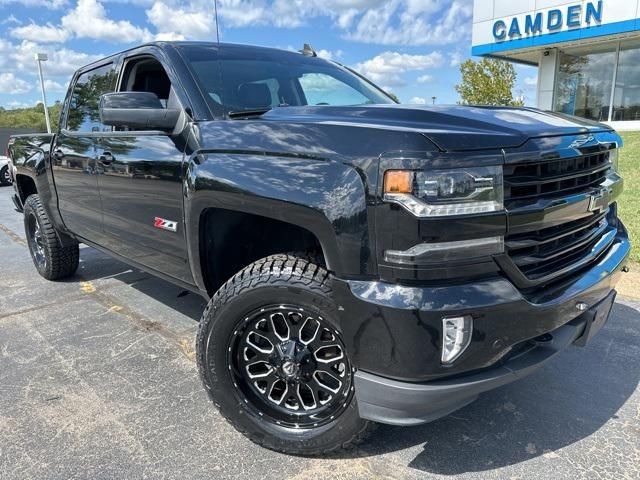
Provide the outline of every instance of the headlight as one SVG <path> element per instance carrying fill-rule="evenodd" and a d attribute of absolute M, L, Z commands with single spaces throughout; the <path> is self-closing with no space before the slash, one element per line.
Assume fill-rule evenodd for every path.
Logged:
<path fill-rule="evenodd" d="M 421 171 L 393 170 L 385 172 L 384 185 L 384 201 L 399 204 L 417 217 L 437 217 L 496 212 L 503 210 L 503 180 L 502 167 L 496 166 L 448 170 Z"/>

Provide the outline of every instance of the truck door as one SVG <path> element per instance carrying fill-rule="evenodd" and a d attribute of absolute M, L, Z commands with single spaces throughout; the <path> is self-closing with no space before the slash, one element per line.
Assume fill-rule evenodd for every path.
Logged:
<path fill-rule="evenodd" d="M 59 209 L 65 225 L 74 233 L 89 241 L 102 243 L 102 215 L 97 177 L 97 159 L 98 147 L 96 142 L 99 135 L 112 129 L 100 123 L 98 104 L 100 95 L 113 91 L 115 87 L 115 77 L 113 65 L 109 63 L 81 73 L 74 78 L 65 102 L 66 112 L 61 120 L 60 131 L 57 136 L 52 155 L 52 164 L 58 197 Z"/>
<path fill-rule="evenodd" d="M 172 135 L 165 132 L 116 128 L 109 137 L 101 137 L 97 165 L 99 172 L 98 181 L 101 197 L 106 247 L 115 252 L 142 265 L 189 283 L 193 282 L 188 262 L 183 216 L 183 158 L 186 142 L 186 135 Z M 174 108 L 180 101 L 176 93 L 176 79 L 172 82 L 164 66 L 151 55 L 138 56 L 124 60 L 123 73 L 119 83 L 118 91 L 141 91 L 155 93 L 165 107 Z"/>

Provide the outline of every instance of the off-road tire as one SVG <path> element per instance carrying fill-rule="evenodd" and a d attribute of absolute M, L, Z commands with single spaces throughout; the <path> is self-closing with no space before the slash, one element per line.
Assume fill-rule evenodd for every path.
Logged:
<path fill-rule="evenodd" d="M 9 169 L 8 165 L 6 165 L 0 169 L 0 186 L 7 186 L 12 184 L 8 176 Z"/>
<path fill-rule="evenodd" d="M 79 243 L 63 246 L 55 229 L 51 223 L 43 207 L 39 195 L 30 195 L 26 201 L 24 207 L 24 217 L 25 231 L 30 252 L 36 268 L 41 276 L 48 280 L 60 280 L 71 276 L 76 272 L 79 265 Z M 39 236 L 43 262 L 37 261 L 37 246 L 30 230 L 34 225 L 35 221 L 39 227 Z"/>
<path fill-rule="evenodd" d="M 297 304 L 322 312 L 322 318 L 331 323 L 339 334 L 336 323 L 337 313 L 331 294 L 331 275 L 323 268 L 305 259 L 281 253 L 259 260 L 240 271 L 222 286 L 210 301 L 202 317 L 196 343 L 198 366 L 201 378 L 210 397 L 224 418 L 241 433 L 254 442 L 266 448 L 290 454 L 307 456 L 324 455 L 354 446 L 362 442 L 369 436 L 374 424 L 359 417 L 355 395 L 350 395 L 339 415 L 317 428 L 292 428 L 276 424 L 264 414 L 258 414 L 234 384 L 234 378 L 229 365 L 228 354 L 238 329 L 248 312 L 268 303 Z"/>

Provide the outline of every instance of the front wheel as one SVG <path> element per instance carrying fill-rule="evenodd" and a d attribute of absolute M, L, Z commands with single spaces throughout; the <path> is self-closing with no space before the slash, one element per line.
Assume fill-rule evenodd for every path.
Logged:
<path fill-rule="evenodd" d="M 197 340 L 198 362 L 201 377 L 210 396 L 221 412 L 234 427 L 253 441 L 270 449 L 294 454 L 311 455 L 322 454 L 349 447 L 363 441 L 371 425 L 359 417 L 354 393 L 353 369 L 336 323 L 335 307 L 331 299 L 330 276 L 323 268 L 306 260 L 286 255 L 275 255 L 256 262 L 233 277 L 214 295 L 203 316 Z"/>

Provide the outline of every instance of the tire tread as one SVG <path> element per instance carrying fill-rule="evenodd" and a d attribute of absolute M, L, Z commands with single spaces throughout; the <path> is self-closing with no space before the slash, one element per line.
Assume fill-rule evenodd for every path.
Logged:
<path fill-rule="evenodd" d="M 291 286 L 299 285 L 325 296 L 330 296 L 332 292 L 330 284 L 330 274 L 326 269 L 313 263 L 309 259 L 301 258 L 288 254 L 278 254 L 261 259 L 246 267 L 229 279 L 212 297 L 203 314 L 198 333 L 197 342 L 197 362 L 200 376 L 209 396 L 222 416 L 237 430 L 255 443 L 267 448 L 289 454 L 311 456 L 329 455 L 341 450 L 351 449 L 364 442 L 369 438 L 375 426 L 373 422 L 363 421 L 361 428 L 355 432 L 346 440 L 329 448 L 306 449 L 283 449 L 263 435 L 257 435 L 246 429 L 231 416 L 224 411 L 212 391 L 212 387 L 206 374 L 206 348 L 202 348 L 206 343 L 206 336 L 211 327 L 210 323 L 214 321 L 215 317 L 213 313 L 232 298 L 243 293 L 247 289 L 270 284 L 277 280 L 285 280 Z"/>
<path fill-rule="evenodd" d="M 77 243 L 73 245 L 64 247 L 61 243 L 55 228 L 51 223 L 49 219 L 38 195 L 32 195 L 27 198 L 24 208 L 26 220 L 31 212 L 36 216 L 41 228 L 45 243 L 45 252 L 47 259 L 46 271 L 42 271 L 38 270 L 41 275 L 48 280 L 54 281 L 70 277 L 76 272 L 79 265 L 79 246 Z"/>

